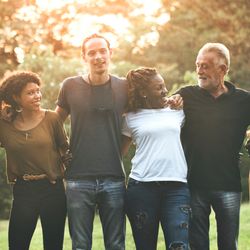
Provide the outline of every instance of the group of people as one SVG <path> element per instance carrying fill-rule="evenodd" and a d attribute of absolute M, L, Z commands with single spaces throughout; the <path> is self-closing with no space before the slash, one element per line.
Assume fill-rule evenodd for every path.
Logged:
<path fill-rule="evenodd" d="M 4 79 L 0 87 L 0 98 L 2 106 L 0 125 L 0 144 L 6 149 L 8 179 L 13 185 L 13 199 L 9 227 L 9 250 L 28 250 L 39 216 L 42 223 L 44 250 L 62 250 L 66 213 L 67 213 L 73 250 L 92 250 L 92 233 L 96 207 L 98 209 L 103 230 L 105 250 L 125 250 L 125 213 L 128 216 L 137 250 L 157 250 L 158 229 L 161 224 L 167 249 L 209 250 L 209 216 L 212 208 L 216 215 L 219 250 L 236 250 L 239 231 L 239 218 L 241 195 L 241 189 L 239 163 L 239 154 L 250 119 L 250 93 L 237 88 L 231 83 L 224 80 L 230 66 L 229 50 L 222 43 L 207 43 L 199 50 L 196 61 L 196 70 L 198 78 L 198 85 L 183 87 L 171 97 L 167 97 L 167 90 L 162 76 L 153 68 L 143 67 L 129 71 L 125 79 L 110 74 L 109 69 L 112 52 L 109 41 L 101 35 L 94 34 L 84 39 L 82 46 L 82 57 L 88 69 L 87 74 L 68 78 L 63 81 L 59 94 L 55 111 L 43 109 L 41 105 L 40 78 L 33 72 L 17 72 Z M 125 182 L 125 173 L 122 160 L 132 143 L 136 146 L 127 186 Z M 63 128 L 63 123 L 70 114 L 71 135 L 69 144 Z"/>

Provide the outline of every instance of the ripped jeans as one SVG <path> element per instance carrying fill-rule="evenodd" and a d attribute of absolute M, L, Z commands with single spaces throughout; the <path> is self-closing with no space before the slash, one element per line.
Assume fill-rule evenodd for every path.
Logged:
<path fill-rule="evenodd" d="M 166 249 L 171 250 L 187 250 L 189 245 L 188 242 L 188 230 L 190 215 L 190 195 L 188 187 L 186 183 L 170 181 L 148 182 L 141 182 L 130 178 L 127 189 L 125 206 L 127 215 L 129 219 L 131 226 L 136 247 L 137 250 L 153 250 L 157 249 L 157 244 L 159 224 L 160 222 L 164 234 Z"/>

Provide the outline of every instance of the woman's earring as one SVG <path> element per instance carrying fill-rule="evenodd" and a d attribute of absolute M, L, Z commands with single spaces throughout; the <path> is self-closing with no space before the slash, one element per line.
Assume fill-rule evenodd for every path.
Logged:
<path fill-rule="evenodd" d="M 18 105 L 15 109 L 15 111 L 18 113 L 20 113 L 24 110 L 19 106 Z"/>

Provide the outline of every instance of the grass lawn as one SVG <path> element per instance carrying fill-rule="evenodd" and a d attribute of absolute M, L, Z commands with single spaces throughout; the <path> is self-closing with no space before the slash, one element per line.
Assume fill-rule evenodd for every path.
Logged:
<path fill-rule="evenodd" d="M 239 239 L 239 250 L 250 250 L 250 204 L 243 204 L 241 208 L 240 236 Z M 95 220 L 93 236 L 93 250 L 100 250 L 104 249 L 101 225 L 98 215 Z M 35 232 L 32 239 L 30 250 L 43 250 L 42 243 L 42 235 L 41 231 L 40 222 L 39 222 Z M 8 250 L 7 243 L 7 237 L 8 221 L 0 221 L 0 250 Z M 216 250 L 216 234 L 215 225 L 214 214 L 212 214 L 210 219 L 211 223 L 210 236 L 210 240 L 211 250 Z M 136 250 L 134 245 L 130 226 L 128 221 L 127 225 L 126 240 L 126 250 Z M 64 250 L 71 250 L 71 242 L 68 231 L 68 227 L 66 225 L 65 231 Z M 158 241 L 158 250 L 164 250 L 165 246 L 163 236 L 161 230 L 160 231 Z"/>

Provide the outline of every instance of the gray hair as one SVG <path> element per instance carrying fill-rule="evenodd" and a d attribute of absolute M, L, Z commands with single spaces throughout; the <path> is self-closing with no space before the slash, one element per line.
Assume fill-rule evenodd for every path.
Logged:
<path fill-rule="evenodd" d="M 230 54 L 228 49 L 224 44 L 220 43 L 207 43 L 199 50 L 199 54 L 203 52 L 213 52 L 217 53 L 217 54 L 220 58 L 220 64 L 225 64 L 227 67 L 227 72 L 229 71 L 230 65 Z M 221 62 L 222 61 L 224 62 Z"/>

